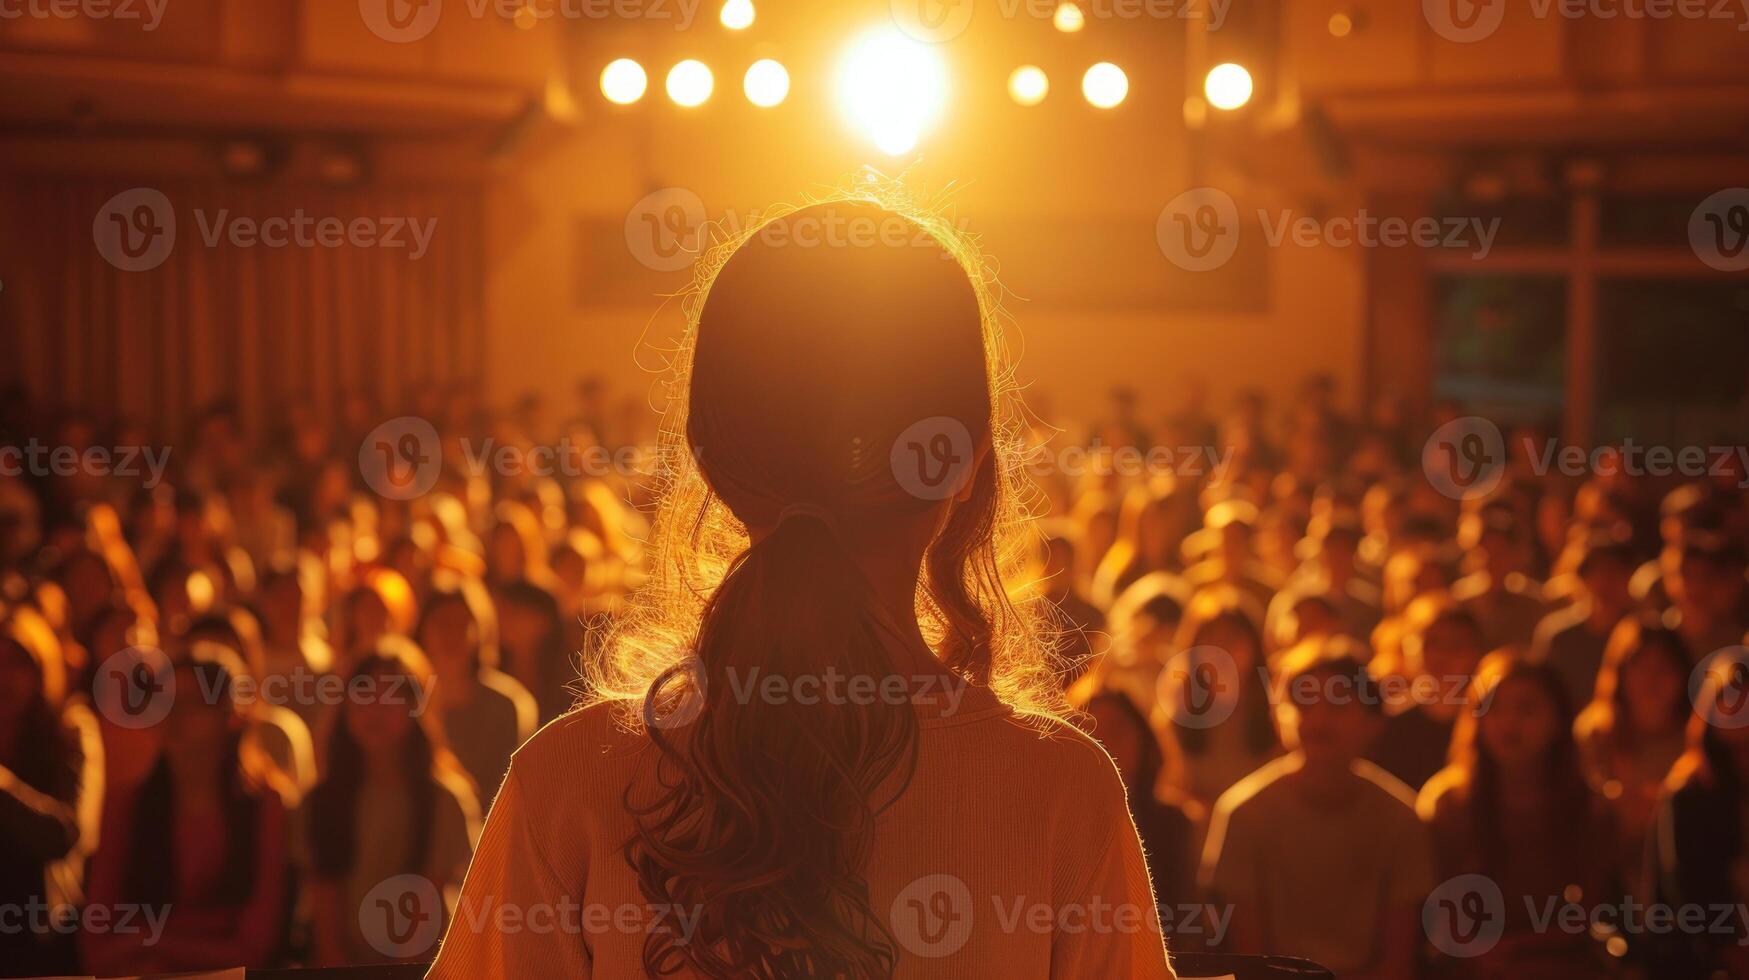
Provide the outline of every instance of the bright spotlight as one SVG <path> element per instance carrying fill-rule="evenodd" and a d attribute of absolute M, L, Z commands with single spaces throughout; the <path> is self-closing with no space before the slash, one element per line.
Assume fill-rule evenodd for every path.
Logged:
<path fill-rule="evenodd" d="M 1073 33 L 1081 31 L 1085 25 L 1085 16 L 1077 3 L 1064 1 L 1057 6 L 1053 15 L 1053 23 L 1056 29 L 1065 33 Z"/>
<path fill-rule="evenodd" d="M 1101 62 L 1090 67 L 1085 73 L 1082 80 L 1082 90 L 1087 101 L 1096 107 L 1106 109 L 1119 105 L 1127 96 L 1129 85 L 1127 77 L 1121 68 L 1109 62 Z"/>
<path fill-rule="evenodd" d="M 1246 105 L 1253 93 L 1253 81 L 1249 72 L 1242 66 L 1232 63 L 1224 63 L 1212 69 L 1206 77 L 1204 89 L 1208 102 L 1220 110 L 1234 110 Z"/>
<path fill-rule="evenodd" d="M 1049 82 L 1045 72 L 1035 66 L 1027 65 L 1016 69 L 1010 76 L 1008 83 L 1008 90 L 1011 97 L 1017 104 L 1024 106 L 1033 106 L 1043 101 L 1049 90 Z"/>
<path fill-rule="evenodd" d="M 749 101 L 760 107 L 771 107 L 782 103 L 787 96 L 790 85 L 789 75 L 782 64 L 772 59 L 761 59 L 750 66 L 744 76 L 744 91 Z"/>
<path fill-rule="evenodd" d="M 611 102 L 622 105 L 629 105 L 641 99 L 646 92 L 648 81 L 644 68 L 637 62 L 628 58 L 622 58 L 609 63 L 601 72 L 600 85 L 603 95 Z"/>
<path fill-rule="evenodd" d="M 752 0 L 726 0 L 720 12 L 720 22 L 726 29 L 738 31 L 745 29 L 753 24 L 755 17 L 755 9 Z"/>
<path fill-rule="evenodd" d="M 667 76 L 665 85 L 668 96 L 677 104 L 684 107 L 695 107 L 707 101 L 712 94 L 714 83 L 710 69 L 700 61 L 693 59 L 686 59 L 673 66 Z"/>
<path fill-rule="evenodd" d="M 945 102 L 948 86 L 945 66 L 934 47 L 917 42 L 888 27 L 859 38 L 844 59 L 838 80 L 838 96 L 841 109 L 850 122 L 869 136 L 880 150 L 893 156 L 910 152 L 939 115 Z"/>

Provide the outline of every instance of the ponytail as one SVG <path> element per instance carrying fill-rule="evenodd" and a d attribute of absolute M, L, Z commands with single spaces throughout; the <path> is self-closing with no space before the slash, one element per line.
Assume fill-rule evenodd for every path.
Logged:
<path fill-rule="evenodd" d="M 649 902 L 699 916 L 692 936 L 651 929 L 644 947 L 645 972 L 658 977 L 688 969 L 709 977 L 890 977 L 898 959 L 892 937 L 872 906 L 865 873 L 876 817 L 903 789 L 915 765 L 917 721 L 910 703 L 883 698 L 857 705 L 797 691 L 801 678 L 886 678 L 894 669 L 871 590 L 822 510 L 792 506 L 768 533 L 740 556 L 705 606 L 692 659 L 663 672 L 645 697 L 646 728 L 659 751 L 648 786 L 635 781 L 625 797 L 637 829 L 624 850 Z M 657 718 L 656 704 L 671 710 Z"/>

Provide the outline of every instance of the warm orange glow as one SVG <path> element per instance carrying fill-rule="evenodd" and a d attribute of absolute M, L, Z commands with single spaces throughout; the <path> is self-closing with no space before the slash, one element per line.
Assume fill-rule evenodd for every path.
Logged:
<path fill-rule="evenodd" d="M 1098 108 L 1112 108 L 1122 103 L 1128 95 L 1129 83 L 1126 74 L 1117 65 L 1107 62 L 1101 62 L 1090 67 L 1083 76 L 1082 91 L 1088 102 Z"/>
<path fill-rule="evenodd" d="M 1057 30 L 1066 33 L 1073 33 L 1081 31 L 1085 25 L 1085 14 L 1075 2 L 1063 2 L 1058 5 L 1053 16 L 1053 23 Z"/>
<path fill-rule="evenodd" d="M 600 86 L 604 96 L 613 103 L 627 105 L 640 101 L 647 89 L 648 81 L 644 68 L 637 62 L 628 58 L 620 58 L 608 64 L 601 73 Z"/>
<path fill-rule="evenodd" d="M 1011 97 L 1017 104 L 1024 106 L 1036 105 L 1043 101 L 1049 90 L 1048 78 L 1042 69 L 1030 64 L 1016 69 L 1011 75 L 1008 82 L 1008 90 Z"/>
<path fill-rule="evenodd" d="M 1253 93 L 1253 81 L 1249 72 L 1242 66 L 1232 63 L 1224 63 L 1213 68 L 1206 77 L 1204 91 L 1209 103 L 1221 110 L 1236 110 L 1248 103 Z"/>
<path fill-rule="evenodd" d="M 789 74 L 782 64 L 772 59 L 762 59 L 750 66 L 744 77 L 744 91 L 748 100 L 756 106 L 769 107 L 781 104 L 786 98 L 790 88 Z"/>
<path fill-rule="evenodd" d="M 752 0 L 726 0 L 720 12 L 720 22 L 726 28 L 737 31 L 746 29 L 754 22 L 756 14 Z"/>
<path fill-rule="evenodd" d="M 856 41 L 845 59 L 838 79 L 838 99 L 845 116 L 886 154 L 896 155 L 909 152 L 937 119 L 946 100 L 948 86 L 945 65 L 935 48 L 913 40 L 893 29 L 880 29 Z"/>
<path fill-rule="evenodd" d="M 714 78 L 709 68 L 701 62 L 694 59 L 688 59 L 675 64 L 668 74 L 665 85 L 668 97 L 679 106 L 694 107 L 702 104 L 710 98 L 714 87 Z"/>

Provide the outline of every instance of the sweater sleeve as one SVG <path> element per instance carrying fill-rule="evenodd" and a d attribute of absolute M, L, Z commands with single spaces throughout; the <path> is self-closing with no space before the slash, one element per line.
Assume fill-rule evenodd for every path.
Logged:
<path fill-rule="evenodd" d="M 460 899 L 428 977 L 440 980 L 499 980 L 503 978 L 541 977 L 545 980 L 588 980 L 592 975 L 590 956 L 573 910 L 582 909 L 582 881 L 566 883 L 556 874 L 533 833 L 517 769 L 514 764 L 492 807 L 464 881 Z"/>
<path fill-rule="evenodd" d="M 1058 929 L 1053 933 L 1051 976 L 1066 978 L 1099 977 L 1115 980 L 1172 980 L 1159 917 L 1142 846 L 1128 810 L 1121 781 L 1108 759 L 1102 759 L 1108 772 L 1101 773 L 1100 785 L 1087 803 L 1107 829 L 1088 854 L 1086 872 L 1079 882 L 1057 897 Z"/>

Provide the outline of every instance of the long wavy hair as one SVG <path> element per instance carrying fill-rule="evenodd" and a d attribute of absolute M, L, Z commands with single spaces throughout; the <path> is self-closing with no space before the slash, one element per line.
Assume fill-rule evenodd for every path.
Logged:
<path fill-rule="evenodd" d="M 1034 546 L 1026 520 L 1042 498 L 1024 478 L 1022 408 L 1011 372 L 995 275 L 937 203 L 913 202 L 890 180 L 869 176 L 806 206 L 776 208 L 736 235 L 714 227 L 683 303 L 688 328 L 669 359 L 660 442 L 664 478 L 646 558 L 648 578 L 589 662 L 591 700 L 619 702 L 627 727 L 647 732 L 656 749 L 626 797 L 638 828 L 624 850 L 648 900 L 701 911 L 691 942 L 657 929 L 646 938 L 643 964 L 652 976 L 688 970 L 710 977 L 891 976 L 899 955 L 891 936 L 871 905 L 866 866 L 875 818 L 902 790 L 915 763 L 917 720 L 910 705 L 737 704 L 732 676 L 894 673 L 883 632 L 893 627 L 845 545 L 844 529 L 877 534 L 939 515 L 915 593 L 916 624 L 942 664 L 967 681 L 986 686 L 1020 715 L 1063 715 L 1044 604 L 1008 594 Z M 924 422 L 970 436 L 956 451 L 975 464 L 952 503 L 907 493 L 891 451 L 910 427 Z"/>

